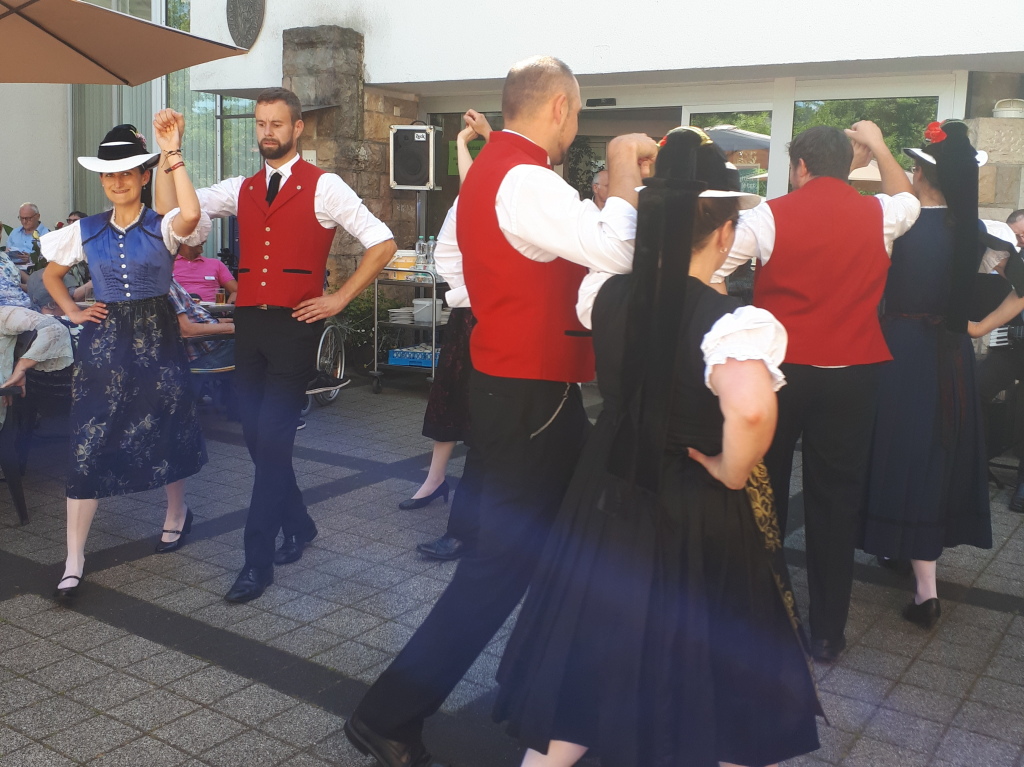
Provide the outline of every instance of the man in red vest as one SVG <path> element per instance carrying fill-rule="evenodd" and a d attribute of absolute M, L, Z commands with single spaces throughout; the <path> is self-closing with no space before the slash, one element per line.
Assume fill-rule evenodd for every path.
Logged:
<path fill-rule="evenodd" d="M 506 130 L 492 132 L 461 187 L 457 215 L 457 236 L 467 288 L 477 321 L 471 340 L 470 408 L 474 442 L 480 463 L 480 529 L 477 547 L 462 559 L 447 589 L 401 653 L 370 689 L 344 728 L 353 745 L 387 767 L 427 767 L 431 758 L 420 737 L 424 719 L 436 711 L 521 600 L 589 429 L 578 383 L 594 378 L 593 348 L 574 311 L 579 287 L 588 267 L 619 273 L 631 271 L 640 167 L 656 155 L 657 145 L 646 136 L 621 136 L 608 144 L 609 198 L 603 210 L 584 200 L 551 169 L 562 162 L 576 134 L 581 101 L 578 83 L 563 61 L 539 56 L 515 65 L 506 78 L 501 101 Z"/>
<path fill-rule="evenodd" d="M 891 359 L 878 319 L 878 307 L 884 290 L 893 240 L 910 229 L 921 211 L 907 176 L 887 147 L 879 128 L 864 120 L 845 132 L 821 125 L 804 131 L 790 143 L 790 181 L 794 191 L 742 213 L 733 249 L 718 277 L 755 258 L 757 263 L 753 304 L 771 311 L 787 329 L 789 340 L 783 371 L 788 383 L 779 393 L 779 418 L 775 438 L 765 460 L 774 489 L 781 528 L 785 530 L 794 449 L 801 436 L 806 550 L 810 604 L 809 617 L 812 656 L 823 661 L 834 661 L 845 647 L 845 630 L 852 587 L 854 553 L 874 420 L 880 365 Z M 871 152 L 877 160 L 884 194 L 863 197 L 847 183 L 854 155 L 851 139 L 858 147 L 859 165 L 867 164 Z"/>
<path fill-rule="evenodd" d="M 255 466 L 254 486 L 244 535 L 246 562 L 225 599 L 242 603 L 259 597 L 273 579 L 273 565 L 295 562 L 318 532 L 306 509 L 292 466 L 293 444 L 307 384 L 315 375 L 315 360 L 324 319 L 338 313 L 373 281 L 397 250 L 390 228 L 374 217 L 342 179 L 300 159 L 296 144 L 303 131 L 300 102 L 293 92 L 276 87 L 259 94 L 255 110 L 256 133 L 265 166 L 251 178 L 235 177 L 199 191 L 200 204 L 211 218 L 238 215 L 240 246 L 235 322 L 236 334 L 235 368 L 244 439 Z M 338 225 L 357 238 L 366 249 L 359 266 L 337 292 L 323 295 L 327 259 Z M 164 173 L 157 173 L 157 209 L 166 208 Z M 175 120 L 184 131 L 184 119 L 167 109 L 156 120 Z M 275 553 L 277 533 L 283 530 L 284 542 Z M 172 166 L 180 157 L 162 158 Z"/>

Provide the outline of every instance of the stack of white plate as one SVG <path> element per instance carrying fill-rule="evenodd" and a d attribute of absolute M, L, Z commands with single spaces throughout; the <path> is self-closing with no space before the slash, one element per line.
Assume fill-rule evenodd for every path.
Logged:
<path fill-rule="evenodd" d="M 413 307 L 401 307 L 403 308 L 388 309 L 390 321 L 394 323 L 411 324 L 413 321 Z"/>

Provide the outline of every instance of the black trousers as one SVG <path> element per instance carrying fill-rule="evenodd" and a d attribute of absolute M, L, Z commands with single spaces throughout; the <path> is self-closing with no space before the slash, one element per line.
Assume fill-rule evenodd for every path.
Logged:
<path fill-rule="evenodd" d="M 765 461 L 774 490 L 781 530 L 785 531 L 788 513 L 790 481 L 795 444 L 802 436 L 802 464 L 807 562 L 810 605 L 808 621 L 812 638 L 837 641 L 844 636 L 852 589 L 854 554 L 859 532 L 876 411 L 881 363 L 840 368 L 818 368 L 806 365 L 782 364 L 787 383 L 779 392 L 779 416 L 776 434 Z"/>
<path fill-rule="evenodd" d="M 451 504 L 447 528 L 445 535 L 462 541 L 468 551 L 476 545 L 479 533 L 479 512 L 483 467 L 480 452 L 470 445 L 466 457 L 462 476 Z"/>
<path fill-rule="evenodd" d="M 371 729 L 393 739 L 415 743 L 421 736 L 423 719 L 434 714 L 523 597 L 550 527 L 564 495 L 589 428 L 578 385 L 493 377 L 474 371 L 470 386 L 470 407 L 474 444 L 481 464 L 479 543 L 459 564 L 447 589 L 402 651 L 369 690 L 356 711 Z"/>
<path fill-rule="evenodd" d="M 255 466 L 255 480 L 244 535 L 246 565 L 262 568 L 272 566 L 278 531 L 310 540 L 316 533 L 316 527 L 306 510 L 292 464 L 292 456 L 299 415 L 306 399 L 305 388 L 315 373 L 315 360 L 323 323 L 304 323 L 291 318 L 291 309 L 274 307 L 264 310 L 253 307 L 239 307 L 235 313 L 235 379 L 245 442 Z"/>
<path fill-rule="evenodd" d="M 1008 408 L 992 404 L 992 400 L 1001 392 L 1012 388 L 1016 381 L 1024 381 L 1024 348 L 1018 347 L 990 348 L 987 355 L 977 364 L 977 385 L 986 421 L 986 435 L 989 459 L 996 457 L 1004 452 L 1007 444 L 1011 444 L 1015 455 L 1020 459 L 1024 458 L 1023 435 L 1014 434 L 1012 424 L 1017 422 L 1020 409 L 1024 404 L 1016 401 L 1017 413 L 1010 412 Z M 1024 480 L 1024 460 L 1022 460 L 1018 474 L 1018 483 Z M 1006 419 L 999 423 L 999 418 Z"/>

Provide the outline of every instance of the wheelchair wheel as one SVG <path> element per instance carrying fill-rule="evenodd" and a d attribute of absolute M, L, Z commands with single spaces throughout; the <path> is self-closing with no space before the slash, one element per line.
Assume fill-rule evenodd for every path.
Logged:
<path fill-rule="evenodd" d="M 332 324 L 325 327 L 319 343 L 317 362 L 317 369 L 328 373 L 339 379 L 345 379 L 345 358 L 344 339 L 341 329 L 337 326 Z M 338 396 L 340 389 L 335 389 L 330 391 L 318 393 L 312 396 L 321 405 L 327 405 L 333 402 Z"/>
<path fill-rule="evenodd" d="M 305 418 L 312 409 L 313 405 L 313 399 L 314 395 L 307 395 L 306 401 L 300 413 L 300 417 Z"/>

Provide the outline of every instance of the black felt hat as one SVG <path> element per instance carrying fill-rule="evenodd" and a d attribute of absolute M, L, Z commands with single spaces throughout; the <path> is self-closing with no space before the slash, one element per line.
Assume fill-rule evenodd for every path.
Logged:
<path fill-rule="evenodd" d="M 133 125 L 125 124 L 114 127 L 108 132 L 99 146 L 96 157 L 78 157 L 78 162 L 88 170 L 101 173 L 115 173 L 142 166 L 148 167 L 154 164 L 159 157 L 159 152 L 153 153 L 148 150 L 145 138 Z"/>

